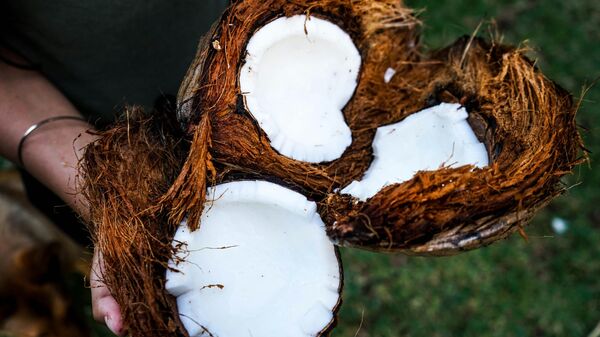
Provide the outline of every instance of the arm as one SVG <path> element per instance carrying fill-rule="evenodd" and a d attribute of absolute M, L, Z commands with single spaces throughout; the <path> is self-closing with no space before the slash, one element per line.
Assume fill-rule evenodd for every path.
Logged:
<path fill-rule="evenodd" d="M 87 216 L 87 206 L 77 193 L 77 165 L 84 148 L 95 137 L 85 132 L 93 127 L 81 121 L 71 120 L 61 120 L 42 126 L 29 136 L 23 146 L 22 151 L 23 162 L 25 169 L 60 197 L 83 217 Z M 0 155 L 16 162 L 18 157 L 17 146 L 24 133 L 30 126 L 50 117 L 67 115 L 80 116 L 74 106 L 39 72 L 19 69 L 0 61 Z M 94 318 L 100 321 L 105 321 L 109 328 L 118 335 L 122 335 L 123 328 L 118 305 L 110 295 L 109 291 L 100 281 L 98 275 L 101 275 L 101 257 L 95 254 L 91 275 L 92 298 Z M 3 53 L 3 57 L 11 58 L 22 64 L 14 55 Z"/>
<path fill-rule="evenodd" d="M 17 146 L 24 132 L 32 125 L 49 117 L 66 115 L 80 116 L 76 110 L 59 91 L 38 72 L 19 69 L 0 62 L 0 154 L 13 161 L 17 162 Z M 82 122 L 70 120 L 52 122 L 39 128 L 28 138 L 23 147 L 24 168 L 81 214 L 85 215 L 86 207 L 77 199 L 75 182 L 77 162 L 85 146 L 94 138 L 85 132 L 92 127 Z"/>

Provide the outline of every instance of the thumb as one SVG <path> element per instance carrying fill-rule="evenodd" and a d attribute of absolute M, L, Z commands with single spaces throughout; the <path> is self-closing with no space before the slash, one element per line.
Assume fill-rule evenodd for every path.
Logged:
<path fill-rule="evenodd" d="M 125 336 L 125 331 L 119 305 L 110 293 L 103 281 L 104 268 L 102 256 L 96 249 L 95 251 L 90 276 L 90 280 L 92 300 L 92 306 L 93 316 L 96 321 L 105 323 L 108 328 L 115 334 L 118 336 Z"/>

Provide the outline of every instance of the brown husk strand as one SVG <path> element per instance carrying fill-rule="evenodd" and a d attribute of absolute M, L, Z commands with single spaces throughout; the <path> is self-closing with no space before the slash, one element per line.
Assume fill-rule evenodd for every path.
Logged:
<path fill-rule="evenodd" d="M 165 291 L 165 275 L 168 261 L 173 253 L 171 242 L 177 227 L 169 222 L 170 208 L 161 203 L 168 195 L 170 187 L 180 171 L 187 151 L 187 145 L 178 141 L 179 137 L 173 134 L 177 127 L 159 114 L 147 117 L 136 107 L 126 112 L 126 118 L 110 130 L 99 133 L 100 139 L 88 147 L 80 168 L 83 179 L 83 193 L 90 204 L 91 231 L 96 248 L 102 253 L 105 268 L 102 277 L 120 306 L 122 316 L 132 336 L 188 336 L 180 321 L 175 300 Z"/>
<path fill-rule="evenodd" d="M 204 205 L 206 189 L 218 182 L 246 179 L 260 179 L 273 181 L 300 192 L 318 203 L 330 237 L 341 245 L 384 251 L 395 251 L 423 255 L 445 255 L 480 247 L 507 236 L 523 226 L 535 212 L 563 191 L 560 181 L 580 160 L 581 141 L 574 119 L 576 107 L 569 94 L 543 76 L 524 55 L 525 51 L 477 39 L 463 38 L 444 50 L 424 56 L 419 48 L 419 22 L 399 0 L 294 0 L 239 0 L 233 2 L 201 43 L 196 57 L 180 89 L 177 114 L 179 126 L 157 113 L 148 118 L 135 109 L 111 130 L 100 133 L 101 139 L 89 147 L 82 165 L 84 193 L 90 202 L 92 230 L 97 247 L 104 256 L 106 283 L 119 304 L 132 336 L 188 336 L 178 317 L 175 300 L 164 291 L 164 278 L 167 262 L 173 255 L 171 241 L 178 225 L 187 216 L 190 225 L 198 225 Z M 363 62 L 355 94 L 344 110 L 345 119 L 352 131 L 353 142 L 340 158 L 332 162 L 313 164 L 293 160 L 278 153 L 270 146 L 269 140 L 245 107 L 244 97 L 239 88 L 238 75 L 244 61 L 246 44 L 256 30 L 277 17 L 305 14 L 330 20 L 349 33 L 361 53 Z M 457 102 L 466 106 L 470 113 L 469 122 L 490 153 L 491 166 L 482 170 L 465 167 L 418 173 L 412 180 L 387 187 L 365 202 L 333 192 L 362 177 L 373 160 L 372 142 L 378 127 L 400 121 L 411 114 L 442 102 Z M 384 83 L 386 68 L 395 68 L 396 74 L 390 83 Z M 184 135 L 176 134 L 181 125 Z"/>

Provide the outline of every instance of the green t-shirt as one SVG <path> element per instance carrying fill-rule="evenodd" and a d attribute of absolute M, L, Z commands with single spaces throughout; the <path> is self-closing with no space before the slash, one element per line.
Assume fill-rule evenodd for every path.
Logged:
<path fill-rule="evenodd" d="M 176 93 L 187 68 L 195 54 L 198 41 L 220 14 L 228 2 L 224 0 L 0 0 L 0 42 L 21 54 L 39 66 L 41 70 L 74 104 L 82 113 L 105 122 L 113 119 L 116 111 L 126 104 L 135 104 L 150 107 L 159 95 Z"/>

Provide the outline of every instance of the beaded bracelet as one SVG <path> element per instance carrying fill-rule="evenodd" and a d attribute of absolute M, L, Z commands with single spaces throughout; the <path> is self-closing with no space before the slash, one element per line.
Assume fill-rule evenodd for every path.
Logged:
<path fill-rule="evenodd" d="M 62 116 L 56 116 L 45 119 L 37 123 L 30 126 L 25 132 L 21 138 L 19 142 L 17 150 L 18 152 L 18 164 L 24 169 L 23 156 L 23 146 L 27 138 L 33 133 L 37 130 L 44 125 L 57 121 L 64 120 L 77 120 L 87 122 L 83 117 L 77 116 L 69 116 L 66 115 Z"/>

